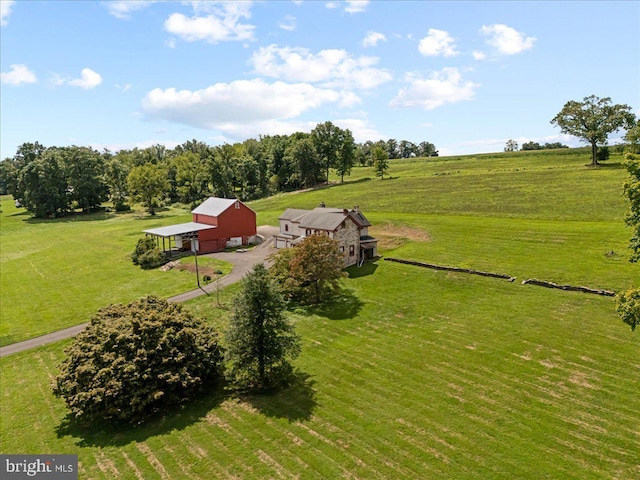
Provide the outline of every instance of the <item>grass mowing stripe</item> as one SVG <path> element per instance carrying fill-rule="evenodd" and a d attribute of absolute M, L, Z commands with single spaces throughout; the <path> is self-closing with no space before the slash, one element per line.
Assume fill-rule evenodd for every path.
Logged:
<path fill-rule="evenodd" d="M 136 447 L 141 454 L 145 457 L 148 462 L 153 468 L 158 475 L 164 480 L 168 480 L 171 478 L 169 474 L 165 468 L 162 462 L 158 459 L 153 451 L 146 442 L 136 443 Z"/>
<path fill-rule="evenodd" d="M 125 461 L 127 465 L 134 474 L 137 480 L 145 480 L 145 478 L 143 474 L 138 468 L 128 455 L 126 451 L 123 448 L 120 452 Z"/>

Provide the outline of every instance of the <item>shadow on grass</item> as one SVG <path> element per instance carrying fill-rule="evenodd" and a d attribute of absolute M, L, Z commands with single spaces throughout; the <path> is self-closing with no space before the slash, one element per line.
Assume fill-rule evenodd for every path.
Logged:
<path fill-rule="evenodd" d="M 327 318 L 333 320 L 343 320 L 353 318 L 357 315 L 364 303 L 350 290 L 341 289 L 335 297 L 331 300 L 322 304 L 300 307 L 296 308 L 296 313 L 309 316 L 315 315 Z"/>
<path fill-rule="evenodd" d="M 163 414 L 151 418 L 144 423 L 138 425 L 121 422 L 108 422 L 104 421 L 84 422 L 75 419 L 69 414 L 54 428 L 58 438 L 72 437 L 78 447 L 119 447 L 134 442 L 142 442 L 152 437 L 167 434 L 174 431 L 181 431 L 200 421 L 228 399 L 237 398 L 252 405 L 263 415 L 276 418 L 285 418 L 292 422 L 309 420 L 316 406 L 314 382 L 305 372 L 296 371 L 289 386 L 281 390 L 256 394 L 245 394 L 239 397 L 220 386 L 205 392 L 183 406 L 165 410 Z"/>
<path fill-rule="evenodd" d="M 597 163 L 599 164 L 594 165 L 590 163 L 584 165 L 584 168 L 585 167 L 593 169 L 623 169 L 625 168 L 622 163 L 623 162 L 606 162 L 601 160 Z"/>
<path fill-rule="evenodd" d="M 353 266 L 350 267 L 346 270 L 348 274 L 348 278 L 358 278 L 368 276 L 374 274 L 378 267 L 377 263 L 371 262 L 365 262 L 361 267 Z"/>
<path fill-rule="evenodd" d="M 100 211 L 89 213 L 83 213 L 77 212 L 68 214 L 64 216 L 55 218 L 40 218 L 30 217 L 23 220 L 27 223 L 31 224 L 54 223 L 84 222 L 87 221 L 102 221 L 111 219 L 115 217 L 115 213 L 104 210 L 98 210 Z"/>
<path fill-rule="evenodd" d="M 203 393 L 181 407 L 168 408 L 163 414 L 151 418 L 146 422 L 138 425 L 121 422 L 83 422 L 75 419 L 69 413 L 55 428 L 55 432 L 58 438 L 70 436 L 74 438 L 76 444 L 80 447 L 94 447 L 123 446 L 132 442 L 142 442 L 151 437 L 168 433 L 175 430 L 181 431 L 204 418 L 210 411 L 220 406 L 230 395 L 220 386 Z"/>
<path fill-rule="evenodd" d="M 286 419 L 290 422 L 305 421 L 310 419 L 317 404 L 316 401 L 315 381 L 311 379 L 310 375 L 303 372 L 295 372 L 290 386 L 279 391 L 261 394 L 248 395 L 240 397 L 241 400 L 250 404 L 262 414 L 269 417 Z"/>

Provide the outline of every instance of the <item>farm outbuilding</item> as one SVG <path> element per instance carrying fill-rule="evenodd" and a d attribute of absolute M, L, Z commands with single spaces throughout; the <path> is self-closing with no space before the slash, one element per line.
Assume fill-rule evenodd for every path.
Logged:
<path fill-rule="evenodd" d="M 192 222 L 145 230 L 146 234 L 156 237 L 159 248 L 168 253 L 189 250 L 196 251 L 200 254 L 217 252 L 229 247 L 248 245 L 251 238 L 257 234 L 256 219 L 256 213 L 239 200 L 210 197 L 192 211 Z"/>

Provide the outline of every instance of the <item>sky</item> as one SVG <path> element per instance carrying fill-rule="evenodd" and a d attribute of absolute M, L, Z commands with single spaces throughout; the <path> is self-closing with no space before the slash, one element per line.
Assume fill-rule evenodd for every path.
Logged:
<path fill-rule="evenodd" d="M 564 143 L 571 146 L 584 145 L 575 138 L 563 135 L 550 122 L 567 101 L 594 95 L 630 106 L 640 117 L 640 2 L 634 1 L 468 1 L 321 1 L 317 0 L 243 1 L 16 1 L 0 0 L 0 158 L 12 157 L 21 143 L 37 141 L 46 146 L 80 145 L 112 150 L 164 144 L 170 149 L 192 138 L 215 146 L 267 135 L 308 132 L 325 120 L 351 130 L 357 142 L 392 139 L 434 143 L 442 156 L 502 151 L 507 140 Z M 609 143 L 615 144 L 621 134 L 613 134 Z"/>

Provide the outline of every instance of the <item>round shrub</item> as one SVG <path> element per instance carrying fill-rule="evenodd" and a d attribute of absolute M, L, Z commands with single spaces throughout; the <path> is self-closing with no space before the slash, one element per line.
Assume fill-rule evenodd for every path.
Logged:
<path fill-rule="evenodd" d="M 139 265 L 140 256 L 151 250 L 157 249 L 155 241 L 152 237 L 146 236 L 139 239 L 133 252 L 131 255 L 132 261 L 135 265 Z"/>
<path fill-rule="evenodd" d="M 100 420 L 113 420 L 138 423 L 168 407 L 180 404 L 205 387 L 215 384 L 222 376 L 222 353 L 217 333 L 176 304 L 171 304 L 157 297 L 148 297 L 125 305 L 112 305 L 98 311 L 86 328 L 76 336 L 72 345 L 65 350 L 66 358 L 60 365 L 61 373 L 54 381 L 53 394 L 64 399 L 73 417 L 87 421 Z"/>
<path fill-rule="evenodd" d="M 162 265 L 167 262 L 167 258 L 163 252 L 156 248 L 144 253 L 138 257 L 138 262 L 141 268 L 146 269 L 150 269 L 155 268 Z"/>

